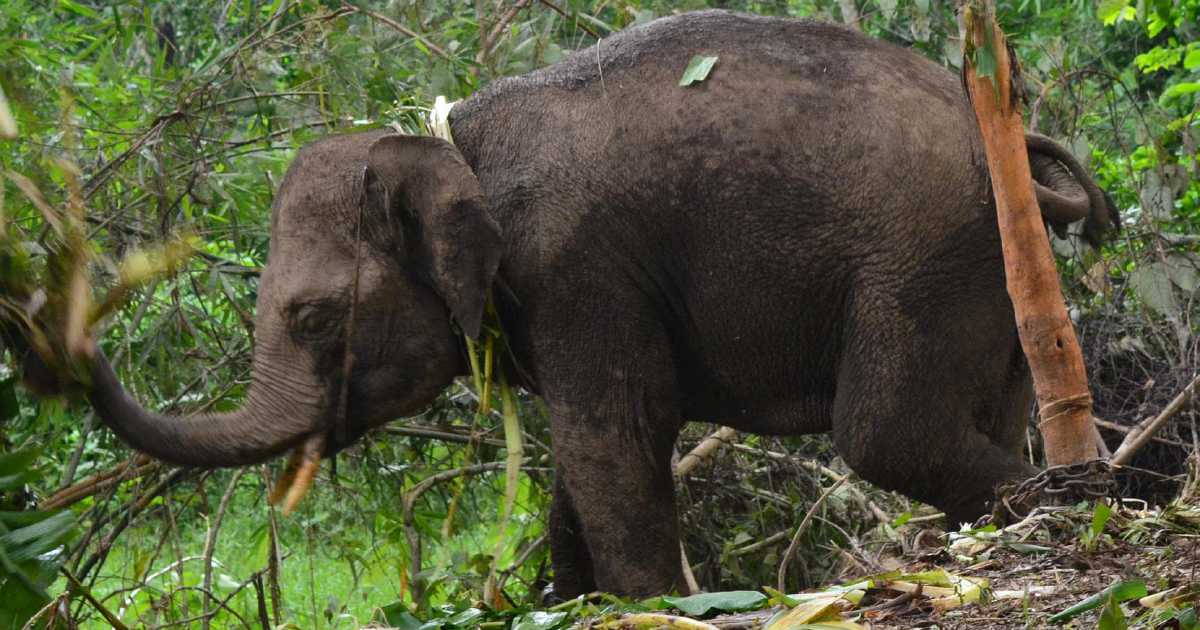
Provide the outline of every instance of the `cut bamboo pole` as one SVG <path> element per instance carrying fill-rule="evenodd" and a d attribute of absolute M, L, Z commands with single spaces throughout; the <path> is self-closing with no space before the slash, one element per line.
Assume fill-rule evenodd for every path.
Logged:
<path fill-rule="evenodd" d="M 1163 425 L 1191 402 L 1200 383 L 1200 375 L 1198 375 L 1156 416 L 1145 420 L 1131 429 L 1113 456 L 1110 464 L 1120 466 L 1129 462 L 1135 453 L 1143 447 Z"/>
<path fill-rule="evenodd" d="M 979 123 L 990 172 L 1005 263 L 1007 288 L 1014 308 L 1021 344 L 1031 368 L 1041 419 L 1040 426 L 1047 466 L 1080 463 L 1098 457 L 1091 424 L 1091 402 L 1082 355 L 1064 303 L 1055 265 L 1032 184 L 1019 99 L 1016 64 L 1011 61 L 1005 37 L 996 23 L 993 0 L 972 0 L 961 5 L 960 14 L 964 27 L 964 83 Z M 979 72 L 979 64 L 991 69 L 992 77 Z"/>

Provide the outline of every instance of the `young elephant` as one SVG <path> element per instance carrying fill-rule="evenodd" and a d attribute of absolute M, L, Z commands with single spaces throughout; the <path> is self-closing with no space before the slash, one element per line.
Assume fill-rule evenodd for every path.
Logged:
<path fill-rule="evenodd" d="M 147 411 L 127 395 L 102 356 L 95 363 L 90 399 L 102 419 L 133 447 L 175 464 L 207 467 L 243 465 L 266 460 L 318 434 L 329 433 L 329 449 L 340 450 L 370 427 L 424 409 L 466 366 L 459 331 L 476 336 L 490 287 L 524 386 L 543 396 L 551 412 L 557 476 L 550 529 L 556 587 L 564 597 L 596 589 L 639 596 L 682 586 L 670 463 L 671 448 L 685 420 L 705 420 L 749 432 L 776 435 L 831 431 L 840 454 L 861 477 L 945 510 L 952 522 L 971 520 L 987 510 L 995 486 L 1036 472 L 1019 457 L 1032 393 L 1008 298 L 990 185 L 978 131 L 957 76 L 914 53 L 833 25 L 711 11 L 666 18 L 613 35 L 549 68 L 498 82 L 453 108 L 449 119 L 456 144 L 381 130 L 327 138 L 303 149 L 286 175 L 272 209 L 270 258 L 260 285 L 252 388 L 242 408 L 232 413 L 169 418 Z M 1086 235 L 1095 239 L 1117 218 L 1102 194 L 1062 146 L 1031 136 L 1031 156 L 1046 218 L 1061 224 L 1082 219 Z M 709 78 L 688 88 L 676 85 L 691 56 L 720 57 Z M 346 363 L 349 427 L 337 426 Z"/>

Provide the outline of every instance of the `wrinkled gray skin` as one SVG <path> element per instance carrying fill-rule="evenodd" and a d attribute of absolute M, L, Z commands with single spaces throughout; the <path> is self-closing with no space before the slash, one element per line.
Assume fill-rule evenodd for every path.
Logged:
<path fill-rule="evenodd" d="M 452 109 L 455 144 L 379 131 L 327 138 L 305 148 L 293 163 L 272 207 L 272 245 L 258 300 L 253 384 L 243 408 L 230 414 L 168 418 L 146 411 L 123 391 L 105 360 L 96 361 L 91 400 L 105 422 L 134 447 L 174 464 L 209 467 L 246 465 L 272 458 L 316 433 L 333 434 L 330 451 L 344 447 L 367 428 L 424 409 L 466 366 L 456 327 L 477 335 L 487 291 L 491 288 L 523 382 L 550 406 L 557 476 L 550 530 L 556 586 L 564 597 L 598 589 L 640 596 L 682 586 L 669 457 L 685 420 L 704 420 L 759 434 L 831 433 L 841 455 L 861 477 L 945 510 L 953 522 L 974 519 L 986 510 L 996 485 L 1036 472 L 1019 457 L 1032 390 L 1006 290 L 992 196 L 977 128 L 957 76 L 911 52 L 832 25 L 707 11 L 668 18 L 616 34 L 550 68 L 498 82 Z M 1112 209 L 1079 166 L 1056 143 L 1033 136 L 1031 158 L 1046 216 L 1059 224 L 1087 217 L 1086 234 L 1095 239 L 1112 220 Z M 335 427 L 357 258 L 359 285 L 353 330 L 347 427 Z M 709 79 L 686 89 L 675 84 L 693 54 L 720 56 Z"/>

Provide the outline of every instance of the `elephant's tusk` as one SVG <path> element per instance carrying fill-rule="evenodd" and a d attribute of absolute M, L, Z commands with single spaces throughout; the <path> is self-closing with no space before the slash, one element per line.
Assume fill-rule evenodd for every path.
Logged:
<path fill-rule="evenodd" d="M 268 499 L 273 506 L 283 500 L 283 514 L 289 515 L 303 498 L 309 489 L 319 469 L 321 453 L 324 449 L 324 434 L 316 434 L 311 436 L 300 446 L 293 451 L 286 465 L 283 473 L 275 485 Z"/>

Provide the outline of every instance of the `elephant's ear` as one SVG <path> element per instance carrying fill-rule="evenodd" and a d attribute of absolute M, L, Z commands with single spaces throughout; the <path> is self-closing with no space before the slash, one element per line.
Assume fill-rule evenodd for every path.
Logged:
<path fill-rule="evenodd" d="M 370 148 L 364 182 L 369 210 L 385 212 L 387 218 L 397 217 L 404 228 L 403 248 L 409 265 L 414 265 L 446 303 L 454 319 L 466 334 L 474 338 L 478 336 L 488 291 L 498 266 L 502 251 L 502 240 L 499 226 L 489 213 L 477 179 L 457 149 L 445 141 L 430 137 L 388 135 L 374 142 Z"/>

